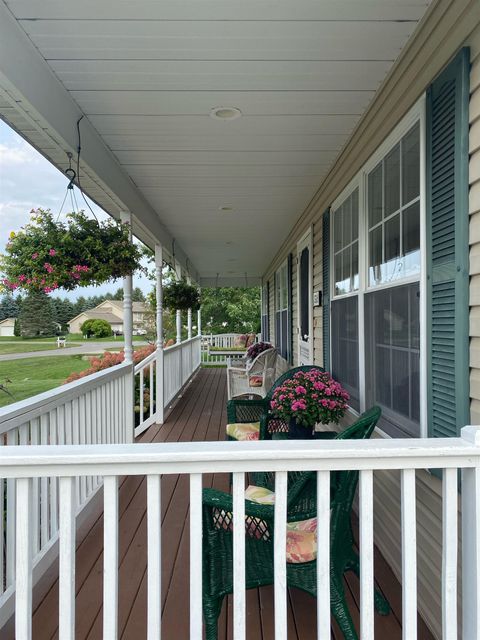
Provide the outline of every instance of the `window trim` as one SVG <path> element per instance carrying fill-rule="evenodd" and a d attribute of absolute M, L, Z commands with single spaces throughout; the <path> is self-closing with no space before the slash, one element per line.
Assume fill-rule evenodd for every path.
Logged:
<path fill-rule="evenodd" d="M 366 394 L 365 383 L 366 378 L 365 337 L 365 295 L 380 290 L 419 282 L 420 298 L 420 376 L 419 384 L 420 404 L 419 437 L 428 437 L 427 374 L 427 317 L 426 288 L 427 283 L 426 228 L 426 97 L 424 93 L 420 98 L 394 128 L 356 174 L 331 205 L 331 229 L 329 241 L 330 251 L 330 276 L 331 302 L 358 295 L 359 364 L 359 379 L 360 413 L 366 410 L 365 401 Z M 367 187 L 368 175 L 418 121 L 420 128 L 420 253 L 420 274 L 399 278 L 392 282 L 369 286 L 368 277 L 368 218 Z M 334 216 L 336 211 L 358 186 L 359 192 L 359 218 L 358 222 L 359 262 L 359 286 L 358 290 L 339 295 L 335 295 L 334 242 Z M 379 432 L 382 436 L 390 438 L 389 434 L 378 428 Z M 357 412 L 350 407 L 348 412 L 357 417 Z M 330 362 L 332 362 L 332 342 L 330 338 Z M 330 306 L 330 328 L 331 326 L 331 304 Z"/>

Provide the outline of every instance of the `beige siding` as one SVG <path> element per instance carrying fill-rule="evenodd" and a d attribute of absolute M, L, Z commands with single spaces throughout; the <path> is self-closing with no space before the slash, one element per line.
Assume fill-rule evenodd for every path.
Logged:
<path fill-rule="evenodd" d="M 365 162 L 461 46 L 471 46 L 472 68 L 471 72 L 470 133 L 470 228 L 471 314 L 470 319 L 471 353 L 471 422 L 480 425 L 480 26 L 480 4 L 466 0 L 457 0 L 453 3 L 440 0 L 419 31 L 417 36 L 397 63 L 322 186 L 309 209 L 302 216 L 268 270 L 271 275 L 288 253 L 295 250 L 296 243 L 312 222 L 314 229 L 314 253 L 313 260 L 314 290 L 322 290 L 322 212 L 334 201 Z M 417 476 L 418 600 L 419 610 L 435 636 L 441 639 L 441 555 L 442 539 L 441 508 L 441 482 L 427 472 L 419 472 Z M 400 526 L 400 493 L 399 474 L 395 472 L 375 473 L 375 530 L 376 542 L 397 576 L 401 579 Z M 318 365 L 323 365 L 322 338 L 322 309 L 314 309 L 314 360 Z"/>
<path fill-rule="evenodd" d="M 273 275 L 269 280 L 269 330 L 270 342 L 275 345 L 275 291 L 274 289 L 275 283 Z"/>

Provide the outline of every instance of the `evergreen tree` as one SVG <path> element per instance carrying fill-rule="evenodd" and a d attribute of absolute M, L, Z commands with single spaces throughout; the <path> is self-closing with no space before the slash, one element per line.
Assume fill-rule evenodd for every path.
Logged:
<path fill-rule="evenodd" d="M 17 318 L 20 311 L 19 298 L 15 299 L 11 293 L 7 293 L 1 297 L 0 302 L 0 321 L 1 321 L 7 318 Z"/>
<path fill-rule="evenodd" d="M 52 301 L 49 296 L 42 292 L 32 292 L 25 298 L 22 301 L 19 317 L 21 335 L 24 337 L 51 336 L 55 335 L 56 329 L 54 318 Z"/>
<path fill-rule="evenodd" d="M 75 305 L 67 298 L 60 299 L 62 298 L 53 297 L 52 301 L 54 317 L 55 322 L 61 325 L 62 331 L 67 331 L 69 321 L 76 316 L 75 309 Z"/>
<path fill-rule="evenodd" d="M 135 287 L 132 291 L 132 302 L 145 302 L 146 299 L 144 294 L 140 287 Z M 111 299 L 116 300 L 123 300 L 123 288 L 119 288 L 112 294 L 106 294 L 111 296 L 110 300 Z"/>

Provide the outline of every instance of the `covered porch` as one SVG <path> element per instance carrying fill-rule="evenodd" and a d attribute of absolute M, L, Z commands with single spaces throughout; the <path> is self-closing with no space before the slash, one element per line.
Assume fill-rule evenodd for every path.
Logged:
<path fill-rule="evenodd" d="M 118 637 L 127 640 L 147 637 L 147 563 L 148 555 L 147 532 L 147 482 L 145 476 L 134 476 L 121 479 L 119 488 L 118 599 L 119 608 Z M 166 640 L 175 640 L 188 637 L 190 623 L 188 598 L 189 586 L 189 488 L 187 475 L 167 475 L 162 478 L 162 573 L 162 637 Z M 136 440 L 140 443 L 164 443 L 211 442 L 224 439 L 226 419 L 226 376 L 223 368 L 207 368 L 198 372 L 168 414 L 163 426 L 154 425 Z M 101 490 L 95 498 L 95 504 L 88 519 L 82 526 L 77 535 L 75 590 L 76 640 L 99 640 L 103 639 L 103 529 Z M 33 640 L 50 640 L 59 638 L 58 583 L 58 562 L 34 588 L 32 634 Z M 392 611 L 387 617 L 375 614 L 375 628 L 376 638 L 402 639 L 402 605 L 401 586 L 379 551 L 375 549 L 375 583 L 391 603 Z M 247 591 L 246 606 L 246 632 L 248 640 L 271 640 L 274 636 L 275 619 L 273 586 Z M 289 640 L 312 640 L 316 635 L 316 600 L 307 594 L 292 588 L 288 593 L 287 620 Z M 360 587 L 358 579 L 349 573 L 345 585 L 348 604 L 358 630 L 360 618 Z M 232 638 L 233 598 L 229 596 L 219 621 L 219 640 Z M 230 486 L 229 474 L 204 474 L 203 485 L 228 491 Z M 418 640 L 430 640 L 434 638 L 418 616 Z M 15 638 L 14 623 L 12 619 L 2 631 L 2 639 L 11 640 Z M 343 640 L 334 620 L 331 632 L 331 640 Z M 355 531 L 359 524 L 355 518 Z"/>

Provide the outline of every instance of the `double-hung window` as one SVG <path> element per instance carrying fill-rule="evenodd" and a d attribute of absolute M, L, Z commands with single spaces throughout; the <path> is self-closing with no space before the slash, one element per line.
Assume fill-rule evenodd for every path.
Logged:
<path fill-rule="evenodd" d="M 281 356 L 287 359 L 289 354 L 288 343 L 289 338 L 288 323 L 288 263 L 286 260 L 277 271 L 275 275 L 275 338 L 277 349 Z"/>
<path fill-rule="evenodd" d="M 344 386 L 351 396 L 350 404 L 357 412 L 376 404 L 382 408 L 382 429 L 395 436 L 420 434 L 420 336 L 420 295 L 421 261 L 420 238 L 422 202 L 421 183 L 421 139 L 423 107 L 421 102 L 391 136 L 334 204 L 331 211 L 331 359 L 332 373 Z"/>

